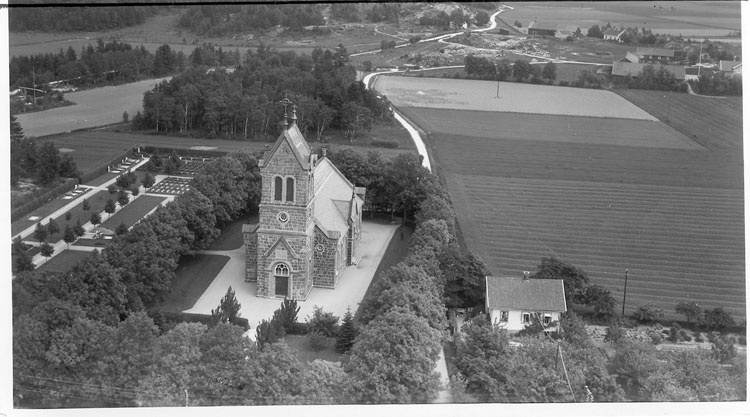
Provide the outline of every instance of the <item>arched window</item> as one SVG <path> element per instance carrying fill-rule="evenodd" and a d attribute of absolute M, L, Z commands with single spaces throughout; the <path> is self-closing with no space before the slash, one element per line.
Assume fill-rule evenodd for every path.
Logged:
<path fill-rule="evenodd" d="M 287 178 L 286 183 L 286 201 L 289 202 L 293 202 L 294 200 L 294 178 Z"/>
<path fill-rule="evenodd" d="M 274 180 L 274 200 L 277 201 L 281 201 L 282 199 L 282 192 L 283 182 L 282 178 L 277 176 Z"/>
<path fill-rule="evenodd" d="M 289 275 L 289 268 L 286 264 L 280 263 L 275 268 L 274 275 L 277 276 L 288 277 Z"/>

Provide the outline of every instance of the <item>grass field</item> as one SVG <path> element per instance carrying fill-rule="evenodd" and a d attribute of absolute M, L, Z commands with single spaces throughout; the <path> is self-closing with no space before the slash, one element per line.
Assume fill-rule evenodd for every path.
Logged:
<path fill-rule="evenodd" d="M 133 200 L 119 211 L 108 218 L 106 212 L 103 216 L 106 220 L 103 221 L 100 226 L 114 231 L 120 224 L 124 224 L 128 227 L 130 227 L 141 219 L 147 214 L 160 205 L 167 197 L 160 197 L 147 195 L 143 195 Z"/>
<path fill-rule="evenodd" d="M 220 234 L 209 246 L 206 250 L 230 250 L 239 249 L 244 243 L 244 239 L 242 231 L 242 226 L 245 224 L 256 224 L 258 221 L 258 214 L 256 213 L 231 222 L 223 227 Z"/>
<path fill-rule="evenodd" d="M 730 151 L 742 149 L 743 141 L 742 131 L 743 127 L 742 97 L 729 97 L 723 98 L 705 97 L 687 94 L 644 90 L 616 89 L 616 93 L 655 116 L 709 149 L 717 151 Z"/>
<path fill-rule="evenodd" d="M 37 221 L 29 220 L 29 217 L 35 216 L 40 218 L 44 218 L 59 209 L 74 201 L 73 199 L 65 199 L 61 196 L 49 202 L 27 214 L 22 218 L 16 221 L 11 224 L 11 234 L 14 235 L 35 224 Z M 88 198 L 90 190 L 88 190 L 77 197 L 81 199 Z"/>
<path fill-rule="evenodd" d="M 165 300 L 159 304 L 159 310 L 164 311 L 169 311 L 180 312 L 191 308 L 208 287 L 216 276 L 230 259 L 228 256 L 214 255 L 187 255 L 180 258 L 180 259 L 175 279 L 171 282 L 170 291 Z"/>
<path fill-rule="evenodd" d="M 64 251 L 56 255 L 36 269 L 37 272 L 67 272 L 81 260 L 91 255 L 92 252 L 71 250 L 64 250 Z"/>
<path fill-rule="evenodd" d="M 66 99 L 77 104 L 75 105 L 52 109 L 43 112 L 25 113 L 17 115 L 18 120 L 27 136 L 37 137 L 121 122 L 123 114 L 126 110 L 132 118 L 142 107 L 144 93 L 166 78 L 141 81 L 127 84 L 90 89 L 66 94 Z"/>
<path fill-rule="evenodd" d="M 428 132 L 439 132 L 443 134 L 460 135 L 467 131 L 472 131 L 472 136 L 486 138 L 501 138 L 529 141 L 548 141 L 574 143 L 682 149 L 703 149 L 682 134 L 662 123 L 653 121 L 612 118 L 603 118 L 497 112 L 402 107 L 401 109 L 406 116 Z"/>
<path fill-rule="evenodd" d="M 493 81 L 460 80 L 390 76 L 382 76 L 377 79 L 374 88 L 388 97 L 391 102 L 400 107 L 412 106 L 421 107 L 506 112 L 620 118 L 651 120 L 655 118 L 631 103 L 608 91 L 567 87 L 556 87 L 506 82 L 500 83 L 499 92 L 500 97 L 496 99 L 498 83 Z"/>
<path fill-rule="evenodd" d="M 582 126 L 591 118 L 439 110 L 428 108 L 401 109 L 431 133 L 429 139 L 438 167 L 446 180 L 466 245 L 485 260 L 494 275 L 518 275 L 524 270 L 535 270 L 542 257 L 557 255 L 586 270 L 594 282 L 607 286 L 620 301 L 625 267 L 630 270 L 626 308 L 629 312 L 644 302 L 654 302 L 674 316 L 674 305 L 681 300 L 694 300 L 706 307 L 724 307 L 738 318 L 745 315 L 744 264 L 743 162 L 741 152 L 719 152 L 696 146 L 672 147 L 677 139 L 689 145 L 689 140 L 678 132 L 653 142 L 654 134 L 639 130 L 639 123 L 664 124 L 627 119 L 622 125 L 607 125 L 610 119 L 594 119 L 589 128 L 570 134 L 574 126 Z"/>

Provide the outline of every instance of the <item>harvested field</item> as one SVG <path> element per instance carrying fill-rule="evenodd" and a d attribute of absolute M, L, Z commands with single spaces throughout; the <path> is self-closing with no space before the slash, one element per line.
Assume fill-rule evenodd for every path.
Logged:
<path fill-rule="evenodd" d="M 143 218 L 143 217 L 156 208 L 167 198 L 165 197 L 143 195 L 133 200 L 122 209 L 104 221 L 100 226 L 114 231 L 119 225 L 123 223 L 128 227 L 130 227 Z M 106 212 L 103 217 L 107 216 Z"/>
<path fill-rule="evenodd" d="M 104 87 L 65 94 L 66 99 L 75 103 L 76 105 L 57 108 L 40 112 L 26 113 L 17 115 L 18 120 L 27 136 L 37 137 L 117 123 L 122 121 L 123 112 L 127 111 L 132 117 L 142 108 L 143 94 L 167 78 L 153 79 L 115 86 Z"/>
<path fill-rule="evenodd" d="M 567 87 L 556 87 L 508 82 L 500 83 L 500 98 L 496 98 L 498 83 L 493 81 L 458 80 L 404 77 L 387 75 L 377 78 L 374 88 L 388 97 L 391 102 L 400 107 L 420 107 L 505 112 L 545 114 L 652 120 L 657 120 L 652 116 L 626 100 L 608 91 Z"/>
<path fill-rule="evenodd" d="M 617 89 L 613 91 L 691 138 L 709 149 L 717 151 L 733 151 L 742 149 L 743 139 L 742 131 L 743 127 L 742 97 L 704 97 L 689 94 L 642 90 L 624 89 Z"/>
<path fill-rule="evenodd" d="M 411 120 L 416 123 L 425 131 L 453 135 L 461 135 L 469 130 L 474 137 L 511 139 L 529 141 L 551 141 L 556 142 L 682 149 L 703 149 L 699 145 L 670 127 L 660 122 L 642 120 L 567 116 L 458 110 L 403 107 L 399 109 Z"/>
<path fill-rule="evenodd" d="M 743 162 L 741 152 L 714 152 L 702 147 L 668 147 L 663 144 L 677 144 L 666 137 L 655 143 L 644 142 L 637 133 L 639 123 L 654 123 L 629 119 L 634 128 L 627 124 L 609 127 L 608 133 L 620 139 L 611 141 L 602 138 L 592 121 L 592 130 L 582 130 L 578 136 L 561 137 L 554 116 L 491 113 L 498 121 L 495 128 L 487 113 L 479 112 L 408 108 L 403 111 L 430 132 L 429 140 L 436 163 L 446 180 L 466 245 L 486 261 L 494 275 L 517 275 L 523 270 L 534 270 L 544 256 L 558 255 L 587 271 L 595 283 L 606 285 L 620 301 L 625 267 L 630 270 L 626 308 L 631 311 L 641 303 L 653 302 L 672 315 L 676 301 L 691 299 L 706 307 L 724 306 L 738 318 L 745 315 L 744 264 Z M 570 117 L 572 126 L 590 118 Z M 549 123 L 553 126 L 544 130 L 535 125 Z M 611 119 L 594 119 L 604 124 Z"/>
<path fill-rule="evenodd" d="M 730 190 L 602 183 L 595 182 L 515 179 L 479 176 L 449 176 L 448 182 L 467 244 L 474 253 L 480 254 L 494 275 L 520 276 L 522 270 L 534 270 L 542 257 L 556 256 L 583 268 L 594 282 L 610 289 L 617 300 L 622 300 L 622 288 L 625 268 L 629 269 L 627 311 L 633 312 L 638 305 L 652 302 L 664 308 L 666 313 L 674 315 L 674 307 L 679 301 L 692 300 L 706 307 L 723 307 L 736 317 L 744 316 L 745 309 L 743 201 L 742 190 Z"/>

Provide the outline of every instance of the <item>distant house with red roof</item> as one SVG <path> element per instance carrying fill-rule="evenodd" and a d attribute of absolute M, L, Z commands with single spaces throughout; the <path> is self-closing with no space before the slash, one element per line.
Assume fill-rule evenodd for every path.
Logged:
<path fill-rule="evenodd" d="M 567 311 L 564 288 L 562 280 L 543 279 L 530 279 L 526 271 L 523 278 L 486 276 L 486 311 L 492 323 L 503 329 L 513 332 L 519 331 L 536 321 L 546 326 L 560 321 L 561 314 Z"/>

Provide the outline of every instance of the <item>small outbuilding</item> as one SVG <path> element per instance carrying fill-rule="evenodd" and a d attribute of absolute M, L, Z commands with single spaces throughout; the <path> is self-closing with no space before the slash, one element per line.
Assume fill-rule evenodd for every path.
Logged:
<path fill-rule="evenodd" d="M 486 276 L 486 311 L 492 323 L 503 329 L 513 332 L 523 330 L 526 326 L 536 322 L 545 326 L 548 331 L 557 331 L 558 326 L 553 323 L 559 323 L 562 313 L 567 311 L 563 281 L 559 279 L 530 279 L 528 272 L 524 272 L 523 278 Z"/>

